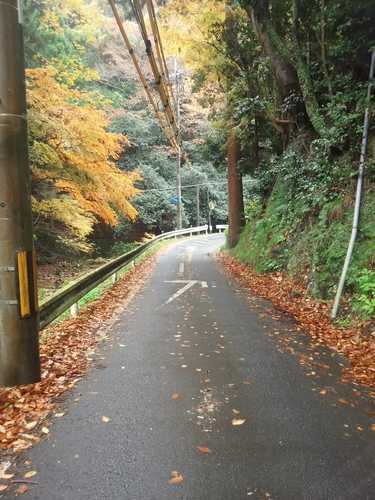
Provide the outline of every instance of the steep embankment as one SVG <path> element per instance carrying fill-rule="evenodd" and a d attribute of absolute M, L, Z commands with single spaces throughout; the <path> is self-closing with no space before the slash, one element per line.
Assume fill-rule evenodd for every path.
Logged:
<path fill-rule="evenodd" d="M 290 160 L 292 156 L 291 151 L 297 151 L 293 147 L 278 161 L 282 166 L 276 175 L 269 196 L 258 197 L 247 208 L 247 224 L 233 253 L 239 260 L 252 266 L 257 272 L 264 273 L 281 270 L 299 282 L 303 282 L 305 287 L 313 298 L 329 300 L 334 298 L 341 273 L 351 235 L 356 192 L 358 161 L 351 157 L 329 162 L 325 181 L 321 173 L 317 176 L 306 158 L 300 163 L 302 171 L 298 172 Z M 353 255 L 346 280 L 345 296 L 340 313 L 346 317 L 354 317 L 358 320 L 364 321 L 372 319 L 375 308 L 375 274 L 373 270 L 375 263 L 375 226 L 373 216 L 375 210 L 374 153 L 374 139 L 369 144 L 361 209 L 360 223 Z"/>

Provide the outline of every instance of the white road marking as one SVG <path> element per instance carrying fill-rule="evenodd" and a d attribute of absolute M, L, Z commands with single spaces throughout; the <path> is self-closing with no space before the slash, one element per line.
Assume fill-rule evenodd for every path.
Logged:
<path fill-rule="evenodd" d="M 196 250 L 196 246 L 189 246 L 186 250 L 185 256 L 185 260 L 188 262 L 191 262 L 194 254 Z"/>
<path fill-rule="evenodd" d="M 179 274 L 183 274 L 184 272 L 184 262 L 180 262 L 179 269 Z"/>
<path fill-rule="evenodd" d="M 163 304 L 156 309 L 158 309 L 169 303 L 175 299 L 190 288 L 199 281 L 195 280 L 175 280 L 173 281 L 165 281 L 165 283 L 173 283 L 184 284 L 186 285 L 179 290 Z"/>
<path fill-rule="evenodd" d="M 216 283 L 213 281 L 212 280 L 211 284 L 213 288 L 216 287 L 217 287 Z"/>
<path fill-rule="evenodd" d="M 207 282 L 205 281 L 201 281 L 201 284 L 202 288 L 207 288 L 208 286 Z"/>

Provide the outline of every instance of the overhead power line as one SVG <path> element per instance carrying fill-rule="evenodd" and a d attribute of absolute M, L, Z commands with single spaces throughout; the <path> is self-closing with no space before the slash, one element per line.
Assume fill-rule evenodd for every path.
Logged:
<path fill-rule="evenodd" d="M 227 184 L 227 180 L 223 180 L 225 181 L 214 181 L 202 182 L 194 184 L 186 185 L 181 186 L 181 189 L 190 188 L 200 186 L 210 185 L 217 184 Z M 172 187 L 160 188 L 142 189 L 142 192 L 165 191 L 173 191 L 176 189 L 174 186 L 170 186 Z M 242 181 L 244 182 L 242 183 L 257 183 L 258 181 L 254 179 L 246 179 Z"/>

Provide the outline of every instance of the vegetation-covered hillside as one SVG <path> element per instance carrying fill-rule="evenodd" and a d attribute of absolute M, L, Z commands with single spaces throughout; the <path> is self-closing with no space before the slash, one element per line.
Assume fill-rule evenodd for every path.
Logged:
<path fill-rule="evenodd" d="M 206 142 L 206 148 L 213 159 L 217 158 L 216 150 L 230 147 L 233 137 L 237 144 L 236 168 L 244 178 L 249 175 L 257 181 L 253 186 L 252 199 L 244 208 L 245 222 L 240 217 L 235 222 L 244 228 L 234 249 L 234 254 L 260 272 L 284 270 L 304 281 L 313 295 L 318 298 L 334 298 L 350 239 L 356 193 L 365 108 L 373 109 L 373 100 L 367 97 L 372 52 L 375 48 L 375 10 L 373 1 L 293 0 L 289 1 L 257 0 L 217 2 L 213 0 L 186 2 L 170 0 L 163 11 L 163 26 L 167 40 L 178 39 L 187 63 L 195 68 L 195 85 L 205 94 L 205 101 L 211 108 L 216 131 Z M 359 231 L 345 287 L 352 294 L 351 311 L 368 319 L 375 311 L 375 275 L 373 271 L 375 260 L 374 196 L 375 122 L 371 117 L 365 162 L 365 178 Z M 228 153 L 228 173 L 230 168 L 230 157 Z"/>

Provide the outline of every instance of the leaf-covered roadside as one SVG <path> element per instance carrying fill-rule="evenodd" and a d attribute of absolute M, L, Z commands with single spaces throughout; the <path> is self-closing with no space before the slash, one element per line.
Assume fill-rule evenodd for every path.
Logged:
<path fill-rule="evenodd" d="M 314 300 L 309 294 L 306 288 L 306 281 L 299 276 L 299 280 L 290 278 L 283 272 L 277 272 L 266 274 L 259 274 L 227 253 L 219 253 L 217 258 L 226 274 L 237 281 L 244 287 L 271 301 L 274 307 L 292 314 L 298 324 L 298 328 L 304 331 L 310 335 L 312 347 L 320 345 L 329 347 L 344 355 L 350 363 L 350 368 L 343 368 L 342 380 L 346 382 L 354 382 L 375 390 L 375 332 L 369 334 L 358 327 L 352 327 L 345 330 L 330 322 L 330 313 L 332 309 L 332 301 Z M 369 393 L 375 398 L 375 391 Z"/>
<path fill-rule="evenodd" d="M 62 414 L 52 412 L 58 404 L 68 396 L 68 392 L 90 369 L 96 346 L 102 341 L 106 339 L 112 318 L 118 314 L 125 301 L 130 299 L 143 283 L 155 264 L 159 252 L 150 255 L 144 259 L 141 266 L 132 268 L 126 273 L 126 277 L 117 282 L 97 299 L 79 311 L 79 316 L 51 325 L 41 333 L 40 348 L 42 379 L 39 383 L 9 388 L 0 388 L 0 449 L 11 454 L 21 452 L 40 440 L 49 433 L 50 418 L 55 418 Z"/>

